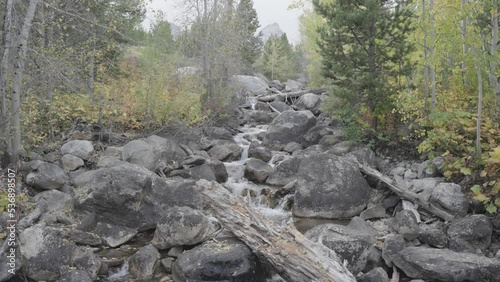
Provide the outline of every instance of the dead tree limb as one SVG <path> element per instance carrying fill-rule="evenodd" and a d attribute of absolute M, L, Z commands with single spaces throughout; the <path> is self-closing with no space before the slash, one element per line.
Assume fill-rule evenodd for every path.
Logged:
<path fill-rule="evenodd" d="M 261 260 L 271 267 L 287 281 L 294 282 L 312 281 L 325 282 L 336 281 L 341 282 L 356 281 L 354 277 L 345 266 L 341 264 L 335 253 L 320 243 L 313 243 L 306 238 L 294 227 L 290 225 L 282 228 L 273 222 L 264 218 L 256 211 L 244 204 L 241 199 L 228 191 L 218 183 L 201 180 L 196 183 L 201 192 L 204 204 L 212 211 L 214 215 L 221 223 L 225 227 L 241 240 L 246 243 Z"/>
<path fill-rule="evenodd" d="M 282 113 L 274 107 L 269 103 L 267 103 L 267 104 L 272 111 L 277 113 L 280 114 Z"/>
<path fill-rule="evenodd" d="M 400 185 L 395 184 L 394 181 L 387 176 L 374 169 L 370 167 L 357 162 L 358 166 L 363 173 L 379 180 L 385 184 L 389 189 L 401 197 L 419 205 L 420 207 L 433 214 L 447 221 L 452 221 L 455 217 L 447 211 L 423 199 L 418 194 L 413 192 L 406 189 Z"/>
<path fill-rule="evenodd" d="M 265 102 L 271 102 L 276 100 L 279 101 L 284 101 L 287 99 L 293 98 L 297 98 L 303 95 L 310 93 L 316 94 L 318 95 L 323 93 L 327 91 L 327 89 L 322 88 L 318 88 L 316 89 L 311 89 L 285 93 L 278 94 L 266 95 L 256 97 L 258 101 Z"/>

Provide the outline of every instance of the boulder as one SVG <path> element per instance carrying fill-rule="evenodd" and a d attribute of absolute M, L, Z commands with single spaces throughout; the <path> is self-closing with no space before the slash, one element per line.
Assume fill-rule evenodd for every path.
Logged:
<path fill-rule="evenodd" d="M 270 161 L 272 157 L 272 151 L 265 147 L 260 145 L 259 143 L 254 141 L 250 145 L 248 152 L 248 156 L 249 158 L 253 158 L 261 160 L 267 163 L 268 162 Z"/>
<path fill-rule="evenodd" d="M 417 174 L 417 173 L 410 169 L 407 169 L 404 174 L 404 176 L 403 176 L 405 180 L 409 180 L 416 179 L 418 175 Z"/>
<path fill-rule="evenodd" d="M 266 179 L 266 183 L 271 185 L 280 186 L 284 186 L 289 183 L 297 179 L 297 173 L 299 169 L 302 159 L 294 157 L 288 157 L 276 166 L 275 167 L 273 173 Z"/>
<path fill-rule="evenodd" d="M 408 247 L 397 254 L 393 260 L 394 264 L 410 277 L 423 279 L 429 281 L 500 281 L 500 260 L 487 258 L 473 254 L 455 252 L 445 249 L 435 249 L 419 247 Z"/>
<path fill-rule="evenodd" d="M 243 118 L 246 123 L 250 122 L 254 122 L 258 124 L 269 124 L 280 114 L 273 112 L 256 110 L 254 111 L 245 111 L 243 115 Z"/>
<path fill-rule="evenodd" d="M 280 101 L 274 101 L 270 103 L 270 105 L 281 113 L 282 112 L 290 110 L 294 110 L 289 105 L 284 102 Z"/>
<path fill-rule="evenodd" d="M 177 206 L 189 206 L 193 208 L 198 208 L 202 205 L 198 190 L 193 186 L 194 182 L 180 179 L 172 179 L 164 180 L 146 169 L 136 165 L 126 163 L 121 165 L 97 170 L 90 181 L 82 188 L 77 190 L 75 201 L 75 211 L 80 212 L 96 213 L 98 222 L 110 223 L 141 230 L 153 228 L 167 209 Z"/>
<path fill-rule="evenodd" d="M 376 155 L 375 154 L 370 148 L 365 147 L 349 152 L 346 156 L 351 157 L 360 163 L 369 165 L 369 166 L 373 168 L 377 168 L 377 164 L 378 164 Z"/>
<path fill-rule="evenodd" d="M 160 154 L 156 151 L 152 145 L 144 141 L 140 140 L 133 140 L 126 144 L 123 149 L 122 156 L 123 160 L 143 167 L 151 171 L 155 171 L 159 168 L 160 162 Z"/>
<path fill-rule="evenodd" d="M 387 273 L 384 269 L 380 267 L 377 267 L 366 273 L 357 278 L 357 282 L 388 282 L 390 281 Z"/>
<path fill-rule="evenodd" d="M 288 153 L 292 154 L 297 151 L 302 150 L 302 145 L 298 143 L 294 142 L 291 142 L 286 145 L 285 146 L 283 149 L 284 152 L 288 152 Z"/>
<path fill-rule="evenodd" d="M 229 162 L 237 160 L 241 157 L 243 150 L 239 145 L 233 142 L 225 141 L 220 141 L 208 151 L 209 155 L 214 158 L 221 161 L 225 162 Z"/>
<path fill-rule="evenodd" d="M 285 86 L 278 80 L 272 80 L 268 85 L 273 88 L 277 89 L 277 90 L 281 91 L 283 90 Z"/>
<path fill-rule="evenodd" d="M 299 82 L 294 80 L 288 79 L 286 83 L 285 84 L 285 91 L 289 92 L 294 91 L 298 91 L 302 89 L 303 88 L 303 84 Z"/>
<path fill-rule="evenodd" d="M 485 249 L 490 246 L 493 232 L 491 223 L 485 215 L 472 215 L 464 218 L 454 220 L 448 228 L 447 232 L 449 239 L 449 249 L 456 251 L 465 251 L 475 253 L 475 249 Z"/>
<path fill-rule="evenodd" d="M 50 190 L 39 193 L 34 198 L 34 200 L 38 205 L 45 201 L 47 209 L 44 212 L 52 213 L 62 211 L 65 209 L 71 210 L 73 206 L 73 203 L 71 195 L 57 190 Z"/>
<path fill-rule="evenodd" d="M 107 245 L 113 248 L 121 245 L 127 242 L 133 238 L 138 234 L 137 230 L 129 227 L 123 226 L 119 226 L 114 224 L 98 222 L 95 228 L 94 233 L 98 235 L 105 241 Z"/>
<path fill-rule="evenodd" d="M 333 130 L 328 127 L 324 125 L 320 124 L 313 127 L 303 136 L 302 145 L 304 147 L 309 147 L 309 146 L 318 144 L 323 137 L 333 132 Z"/>
<path fill-rule="evenodd" d="M 416 216 L 412 211 L 408 210 L 403 210 L 398 212 L 396 216 L 393 220 L 392 228 L 398 233 L 404 236 L 405 239 L 411 241 L 417 238 L 419 234 L 419 227 Z"/>
<path fill-rule="evenodd" d="M 93 281 L 89 276 L 87 272 L 82 270 L 74 270 L 63 273 L 57 281 L 58 282 L 91 282 Z"/>
<path fill-rule="evenodd" d="M 448 211 L 452 214 L 456 216 L 463 217 L 467 214 L 469 207 L 469 200 L 467 196 L 462 193 L 462 190 L 460 185 L 452 183 L 439 183 L 433 190 L 430 199 L 430 201 L 442 207 Z"/>
<path fill-rule="evenodd" d="M 303 95 L 299 98 L 295 104 L 299 110 L 308 110 L 312 112 L 313 114 L 317 115 L 319 112 L 320 107 L 322 102 L 321 97 L 317 95 L 312 93 L 308 93 Z"/>
<path fill-rule="evenodd" d="M 101 265 L 101 261 L 93 252 L 90 248 L 86 247 L 78 246 L 68 241 L 63 238 L 63 230 L 38 224 L 24 230 L 20 235 L 20 248 L 27 277 L 36 281 L 56 281 L 60 276 L 61 268 L 69 267 L 86 272 L 92 281 L 97 279 L 97 275 Z"/>
<path fill-rule="evenodd" d="M 69 154 L 80 158 L 84 160 L 88 160 L 91 158 L 93 151 L 94 153 L 94 148 L 91 142 L 86 140 L 73 140 L 64 144 L 61 148 L 61 153 L 62 155 Z"/>
<path fill-rule="evenodd" d="M 443 182 L 445 180 L 442 178 L 426 178 L 422 179 L 418 179 L 412 180 L 407 182 L 408 189 L 413 192 L 418 193 L 420 197 L 424 200 L 429 201 L 433 191 L 435 187 L 439 184 Z"/>
<path fill-rule="evenodd" d="M 223 162 L 219 161 L 220 160 L 209 159 L 207 163 L 208 165 L 211 169 L 218 183 L 225 183 L 228 179 L 228 173 L 226 168 Z"/>
<path fill-rule="evenodd" d="M 258 159 L 253 159 L 248 160 L 244 171 L 244 177 L 251 181 L 258 183 L 264 183 L 269 176 L 273 173 L 273 169 L 270 165 L 263 161 Z"/>
<path fill-rule="evenodd" d="M 349 218 L 359 215 L 366 207 L 369 201 L 371 191 L 365 179 L 355 165 L 344 158 L 333 155 L 322 154 L 320 155 L 313 155 L 307 158 L 302 161 L 299 168 L 293 210 L 294 215 L 300 217 L 329 218 Z"/>
<path fill-rule="evenodd" d="M 346 154 L 351 151 L 353 147 L 350 141 L 342 141 L 332 146 L 328 151 L 329 154 L 332 154 L 340 156 Z"/>
<path fill-rule="evenodd" d="M 208 241 L 199 246 L 194 248 L 179 255 L 172 268 L 172 275 L 175 281 L 234 281 L 257 282 L 264 281 L 264 272 L 257 258 L 247 246 L 239 240 L 232 238 L 225 238 L 215 241 Z"/>
<path fill-rule="evenodd" d="M 123 150 L 123 147 L 120 147 L 110 146 L 106 148 L 102 154 L 102 156 L 113 157 L 120 159 L 121 159 L 122 154 Z"/>
<path fill-rule="evenodd" d="M 331 132 L 331 135 L 326 135 L 321 138 L 319 142 L 319 144 L 324 146 L 325 148 L 329 148 L 337 144 L 345 139 L 343 131 L 341 130 L 336 129 Z"/>
<path fill-rule="evenodd" d="M 146 245 L 140 249 L 134 254 L 130 257 L 129 262 L 129 269 L 130 275 L 138 280 L 152 279 L 154 275 L 156 269 L 159 265 L 158 260 L 159 262 L 160 255 L 158 251 L 154 246 L 150 245 Z"/>
<path fill-rule="evenodd" d="M 34 188 L 44 190 L 59 189 L 63 187 L 63 185 L 69 182 L 69 178 L 63 169 L 54 164 L 42 162 L 36 162 L 34 167 L 34 171 L 30 172 L 26 177 L 26 183 Z"/>
<path fill-rule="evenodd" d="M 204 165 L 192 167 L 190 171 L 191 178 L 196 180 L 203 179 L 210 181 L 216 181 L 216 178 L 212 170 L 209 165 L 205 164 Z"/>
<path fill-rule="evenodd" d="M 160 161 L 166 166 L 168 170 L 172 170 L 180 167 L 182 162 L 187 156 L 187 155 L 177 142 L 172 139 L 169 139 L 153 135 L 144 140 L 144 141 L 152 146 L 154 150 L 158 153 L 160 157 Z"/>
<path fill-rule="evenodd" d="M 69 171 L 73 171 L 83 166 L 85 164 L 84 163 L 83 159 L 80 158 L 70 154 L 65 154 L 61 159 L 62 165 L 65 170 Z"/>
<path fill-rule="evenodd" d="M 334 224 L 322 224 L 307 231 L 304 235 L 311 241 L 321 243 L 330 249 L 334 250 L 339 257 L 341 261 L 347 261 L 347 268 L 353 273 L 357 273 L 363 270 L 366 266 L 370 248 L 376 242 L 374 234 L 366 232 L 361 232 L 359 230 L 345 226 Z"/>
<path fill-rule="evenodd" d="M 232 82 L 241 89 L 243 96 L 256 96 L 268 94 L 267 90 L 268 86 L 266 82 L 262 79 L 255 76 L 237 75 L 231 78 Z"/>
<path fill-rule="evenodd" d="M 316 124 L 316 119 L 310 111 L 285 111 L 272 121 L 267 131 L 264 135 L 263 141 L 265 146 L 273 149 L 280 150 L 287 144 L 291 142 L 301 143 L 303 135 Z"/>
<path fill-rule="evenodd" d="M 406 244 L 405 240 L 403 236 L 399 234 L 388 234 L 384 242 L 382 249 L 382 256 L 385 262 L 388 266 L 392 266 L 393 263 L 396 255 L 401 251 L 406 248 Z"/>
<path fill-rule="evenodd" d="M 220 228 L 219 224 L 208 218 L 201 212 L 187 207 L 176 207 L 167 210 L 163 218 L 158 222 L 152 242 L 153 246 L 161 250 L 168 249 L 175 246 L 192 245 L 202 242 L 213 236 L 216 231 Z"/>
<path fill-rule="evenodd" d="M 217 140 L 223 140 L 232 141 L 233 137 L 230 131 L 227 129 L 223 127 L 205 127 L 207 128 L 203 128 L 203 133 L 207 138 Z"/>
<path fill-rule="evenodd" d="M 432 247 L 439 248 L 445 248 L 448 244 L 448 238 L 446 234 L 443 229 L 443 227 L 435 226 L 422 225 L 419 233 L 418 238 L 421 243 L 426 244 Z"/>

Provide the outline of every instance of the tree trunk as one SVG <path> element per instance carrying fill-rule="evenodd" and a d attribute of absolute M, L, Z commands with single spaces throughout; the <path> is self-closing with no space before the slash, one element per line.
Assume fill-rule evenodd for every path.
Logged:
<path fill-rule="evenodd" d="M 5 153 L 7 158 L 10 159 L 12 154 L 12 147 L 9 139 L 10 133 L 10 124 L 7 109 L 7 77 L 9 73 L 9 56 L 11 44 L 11 33 L 13 2 L 13 0 L 7 0 L 5 3 L 5 14 L 3 26 L 3 30 L 2 49 L 0 65 L 0 136 L 4 136 L 4 140 L 0 140 L 0 143 L 5 142 L 6 151 Z"/>
<path fill-rule="evenodd" d="M 465 57 L 467 52 L 466 35 L 467 27 L 467 19 L 466 17 L 463 21 L 462 19 L 461 28 L 461 37 L 463 42 L 462 47 L 462 55 L 464 58 L 461 65 L 462 71 L 463 80 L 464 88 L 466 88 L 469 86 L 469 82 L 467 72 L 467 66 L 465 61 Z M 465 4 L 467 0 L 462 0 L 462 10 Z"/>
<path fill-rule="evenodd" d="M 430 40 L 431 41 L 429 49 L 429 54 L 431 58 L 432 65 L 430 69 L 431 81 L 431 91 L 432 101 L 431 110 L 433 113 L 436 107 L 437 100 L 436 95 L 436 70 L 434 61 L 435 37 L 434 15 L 433 8 L 434 10 L 434 0 L 430 0 L 429 8 L 431 29 Z"/>
<path fill-rule="evenodd" d="M 24 21 L 19 37 L 17 48 L 17 55 L 14 66 L 14 73 L 12 95 L 12 102 L 11 106 L 12 114 L 12 135 L 11 137 L 12 149 L 11 164 L 18 161 L 21 150 L 21 136 L 20 121 L 21 99 L 21 90 L 23 74 L 26 58 L 28 40 L 37 5 L 41 0 L 30 0 L 28 8 L 25 16 Z"/>
<path fill-rule="evenodd" d="M 496 63 L 498 58 L 496 54 L 498 50 L 498 28 L 499 30 L 498 23 L 499 25 L 498 18 L 498 8 L 494 8 L 492 12 L 491 18 L 492 34 L 490 50 L 490 53 L 492 57 L 490 61 L 489 79 L 495 95 L 495 108 L 496 118 L 498 118 L 500 114 L 500 83 L 496 75 L 496 69 L 497 65 Z"/>
<path fill-rule="evenodd" d="M 281 227 L 271 221 L 264 218 L 260 214 L 244 204 L 242 200 L 225 189 L 218 183 L 201 180 L 196 183 L 201 192 L 204 204 L 210 209 L 223 226 L 248 245 L 258 257 L 286 280 L 292 282 L 301 282 L 308 281 L 327 282 L 334 281 L 343 282 L 356 281 L 354 277 L 339 260 L 335 253 L 320 243 L 311 242 L 292 225 Z"/>
<path fill-rule="evenodd" d="M 426 8 L 425 4 L 426 0 L 422 0 L 422 7 L 423 13 L 422 11 L 423 23 L 423 30 L 424 36 L 423 40 L 424 58 L 424 76 L 425 98 L 425 104 L 424 111 L 427 112 L 429 108 L 428 106 L 429 94 L 429 71 L 428 56 L 427 35 L 427 23 Z"/>
<path fill-rule="evenodd" d="M 481 158 L 481 129 L 482 111 L 483 89 L 482 80 L 482 76 L 480 62 L 479 58 L 480 59 L 474 46 L 472 47 L 474 54 L 475 59 L 476 57 L 476 67 L 478 83 L 478 100 L 477 113 L 476 136 L 476 143 L 475 141 L 476 149 L 476 156 L 479 161 Z"/>

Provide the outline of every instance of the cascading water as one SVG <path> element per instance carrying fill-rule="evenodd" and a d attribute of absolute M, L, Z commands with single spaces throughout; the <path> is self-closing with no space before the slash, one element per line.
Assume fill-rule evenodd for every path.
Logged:
<path fill-rule="evenodd" d="M 225 184 L 233 193 L 244 198 L 247 203 L 266 217 L 282 225 L 292 218 L 291 212 L 287 211 L 286 209 L 290 199 L 281 199 L 279 203 L 273 208 L 271 207 L 270 198 L 272 191 L 276 190 L 276 187 L 262 184 L 257 184 L 247 180 L 244 176 L 245 165 L 248 159 L 248 153 L 250 145 L 253 141 L 258 141 L 258 135 L 267 130 L 268 126 L 266 125 L 250 126 L 246 125 L 239 130 L 242 132 L 234 136 L 234 140 L 243 150 L 240 160 L 231 162 L 226 162 L 225 165 L 229 176 L 228 180 Z M 277 158 L 274 157 L 268 162 L 273 166 Z M 255 108 L 253 103 L 252 109 Z"/>

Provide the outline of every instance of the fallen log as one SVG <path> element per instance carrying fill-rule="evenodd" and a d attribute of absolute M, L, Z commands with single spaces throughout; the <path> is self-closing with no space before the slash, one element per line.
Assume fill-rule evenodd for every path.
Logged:
<path fill-rule="evenodd" d="M 286 99 L 293 98 L 297 98 L 303 95 L 310 93 L 316 94 L 318 95 L 323 93 L 327 91 L 327 89 L 323 88 L 319 88 L 315 89 L 311 89 L 285 93 L 266 95 L 256 97 L 258 101 L 265 102 L 271 102 L 276 100 L 279 101 L 285 101 Z"/>
<path fill-rule="evenodd" d="M 426 200 L 422 199 L 418 194 L 408 190 L 404 186 L 406 185 L 398 185 L 391 179 L 387 176 L 372 168 L 363 164 L 356 162 L 362 173 L 377 179 L 384 183 L 388 188 L 399 196 L 410 201 L 411 201 L 430 213 L 439 217 L 447 221 L 452 221 L 455 217 L 447 211 L 436 205 Z"/>
<path fill-rule="evenodd" d="M 201 192 L 204 205 L 209 208 L 222 225 L 250 247 L 257 256 L 279 274 L 287 281 L 294 282 L 312 281 L 325 282 L 336 281 L 341 282 L 356 281 L 354 277 L 345 266 L 341 264 L 335 253 L 320 243 L 311 242 L 293 226 L 280 227 L 273 222 L 263 217 L 256 211 L 244 204 L 242 200 L 228 191 L 218 183 L 204 180 L 198 180 L 197 185 Z"/>

